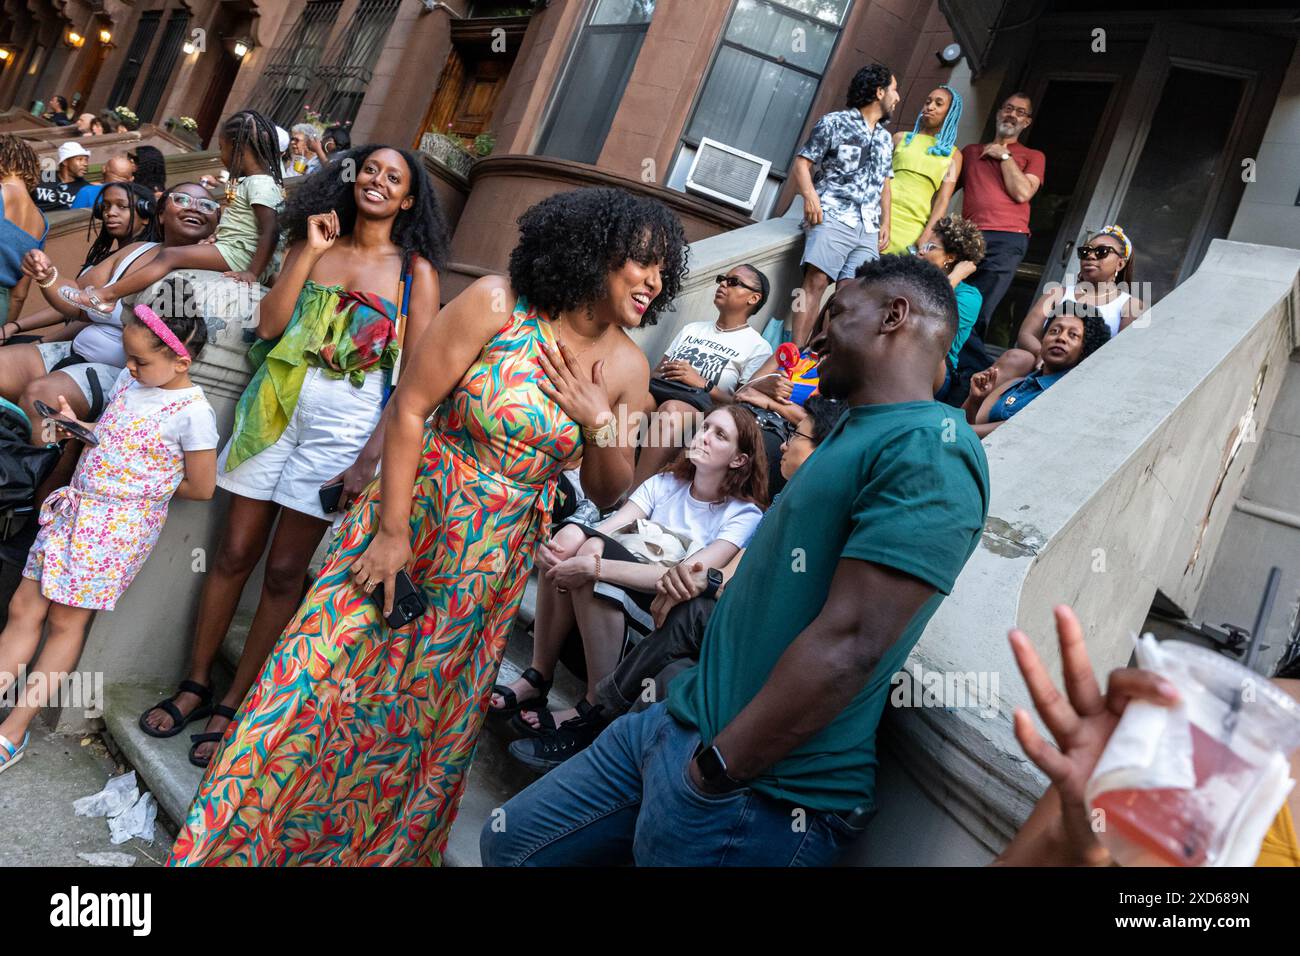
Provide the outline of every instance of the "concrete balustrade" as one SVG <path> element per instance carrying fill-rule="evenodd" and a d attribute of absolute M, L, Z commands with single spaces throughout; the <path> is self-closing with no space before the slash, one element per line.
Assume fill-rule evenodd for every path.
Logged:
<path fill-rule="evenodd" d="M 983 540 L 908 660 L 926 672 L 996 678 L 996 706 L 889 708 L 883 728 L 879 813 L 850 859 L 859 864 L 986 863 L 1016 831 L 1047 783 L 1023 755 L 1011 729 L 1014 708 L 1033 709 L 1005 638 L 1010 626 L 1023 628 L 1059 682 L 1061 669 L 1051 609 L 1062 602 L 1074 606 L 1084 626 L 1089 652 L 1099 675 L 1126 664 L 1157 590 L 1189 614 L 1195 609 L 1225 528 L 1258 448 L 1252 435 L 1267 422 L 1300 336 L 1300 250 L 1215 240 L 1198 271 L 1153 307 L 1140 326 L 1131 327 L 986 440 L 993 499 Z"/>

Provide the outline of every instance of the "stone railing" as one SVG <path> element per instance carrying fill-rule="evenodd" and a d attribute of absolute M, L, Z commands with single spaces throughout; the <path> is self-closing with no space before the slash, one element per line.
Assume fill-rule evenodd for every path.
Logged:
<path fill-rule="evenodd" d="M 1157 591 L 1188 613 L 1195 608 L 1221 537 L 1258 447 L 1253 434 L 1265 426 L 1300 336 L 1300 251 L 1215 240 L 1198 270 L 1113 342 L 986 440 L 993 497 L 983 540 L 908 660 L 923 673 L 959 676 L 973 706 L 889 708 L 883 728 L 879 812 L 852 857 L 858 864 L 984 863 L 1007 843 L 1045 787 L 1045 780 L 1024 757 L 1012 733 L 1012 711 L 1032 707 L 1007 643 L 1007 630 L 1016 625 L 1030 635 L 1039 654 L 1059 679 L 1060 665 L 1052 616 L 1053 606 L 1070 603 L 1083 621 L 1090 656 L 1099 675 L 1126 665 Z M 993 691 L 994 707 L 976 701 L 979 682 Z"/>

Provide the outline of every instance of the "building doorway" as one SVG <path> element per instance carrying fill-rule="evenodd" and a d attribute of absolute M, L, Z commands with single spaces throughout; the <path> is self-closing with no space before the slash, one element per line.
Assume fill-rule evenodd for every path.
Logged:
<path fill-rule="evenodd" d="M 1021 85 L 1034 99 L 1034 123 L 1024 141 L 1047 155 L 1044 185 L 1031 203 L 1031 242 L 1011 288 L 990 320 L 986 342 L 996 350 L 1013 345 L 1023 315 L 1049 284 L 1071 281 L 1078 265 L 1074 250 L 1088 233 L 1110 223 L 1119 223 L 1133 241 L 1139 296 L 1149 304 L 1161 298 L 1196 268 L 1213 238 L 1226 236 L 1245 187 L 1241 161 L 1256 154 L 1296 41 L 1290 39 L 1206 28 L 1162 20 L 1115 41 L 1103 56 L 1090 56 L 1090 23 L 1068 19 L 1041 23 Z"/>

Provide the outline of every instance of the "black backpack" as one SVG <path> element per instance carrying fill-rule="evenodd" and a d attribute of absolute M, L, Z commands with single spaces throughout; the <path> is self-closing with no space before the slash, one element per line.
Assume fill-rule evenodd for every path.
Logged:
<path fill-rule="evenodd" d="M 8 542 L 18 536 L 33 523 L 35 510 L 33 503 L 36 490 L 53 469 L 63 451 L 59 443 L 40 446 L 31 444 L 31 426 L 25 411 L 8 401 L 0 398 L 0 542 Z"/>

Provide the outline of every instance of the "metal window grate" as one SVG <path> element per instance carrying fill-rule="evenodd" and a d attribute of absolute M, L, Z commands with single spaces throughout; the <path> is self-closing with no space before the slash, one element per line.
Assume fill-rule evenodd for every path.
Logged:
<path fill-rule="evenodd" d="M 145 58 L 161 21 L 162 11 L 145 11 L 141 15 L 124 61 L 109 97 L 108 105 L 110 109 L 127 103 L 140 73 Z"/>
<path fill-rule="evenodd" d="M 352 20 L 331 46 L 321 66 L 317 68 L 305 100 L 311 103 L 319 113 L 337 122 L 347 122 L 355 119 L 385 40 L 396 16 L 399 0 L 362 0 Z"/>
<path fill-rule="evenodd" d="M 306 95 L 329 34 L 342 5 L 342 0 L 310 0 L 283 45 L 272 51 L 267 65 L 251 98 L 251 107 L 286 128 L 292 125 L 307 102 Z"/>
<path fill-rule="evenodd" d="M 152 122 L 164 91 L 172 79 L 181 48 L 186 36 L 190 15 L 188 11 L 181 9 L 173 12 L 168 19 L 164 33 L 145 80 L 136 108 L 136 113 L 141 123 Z"/>

